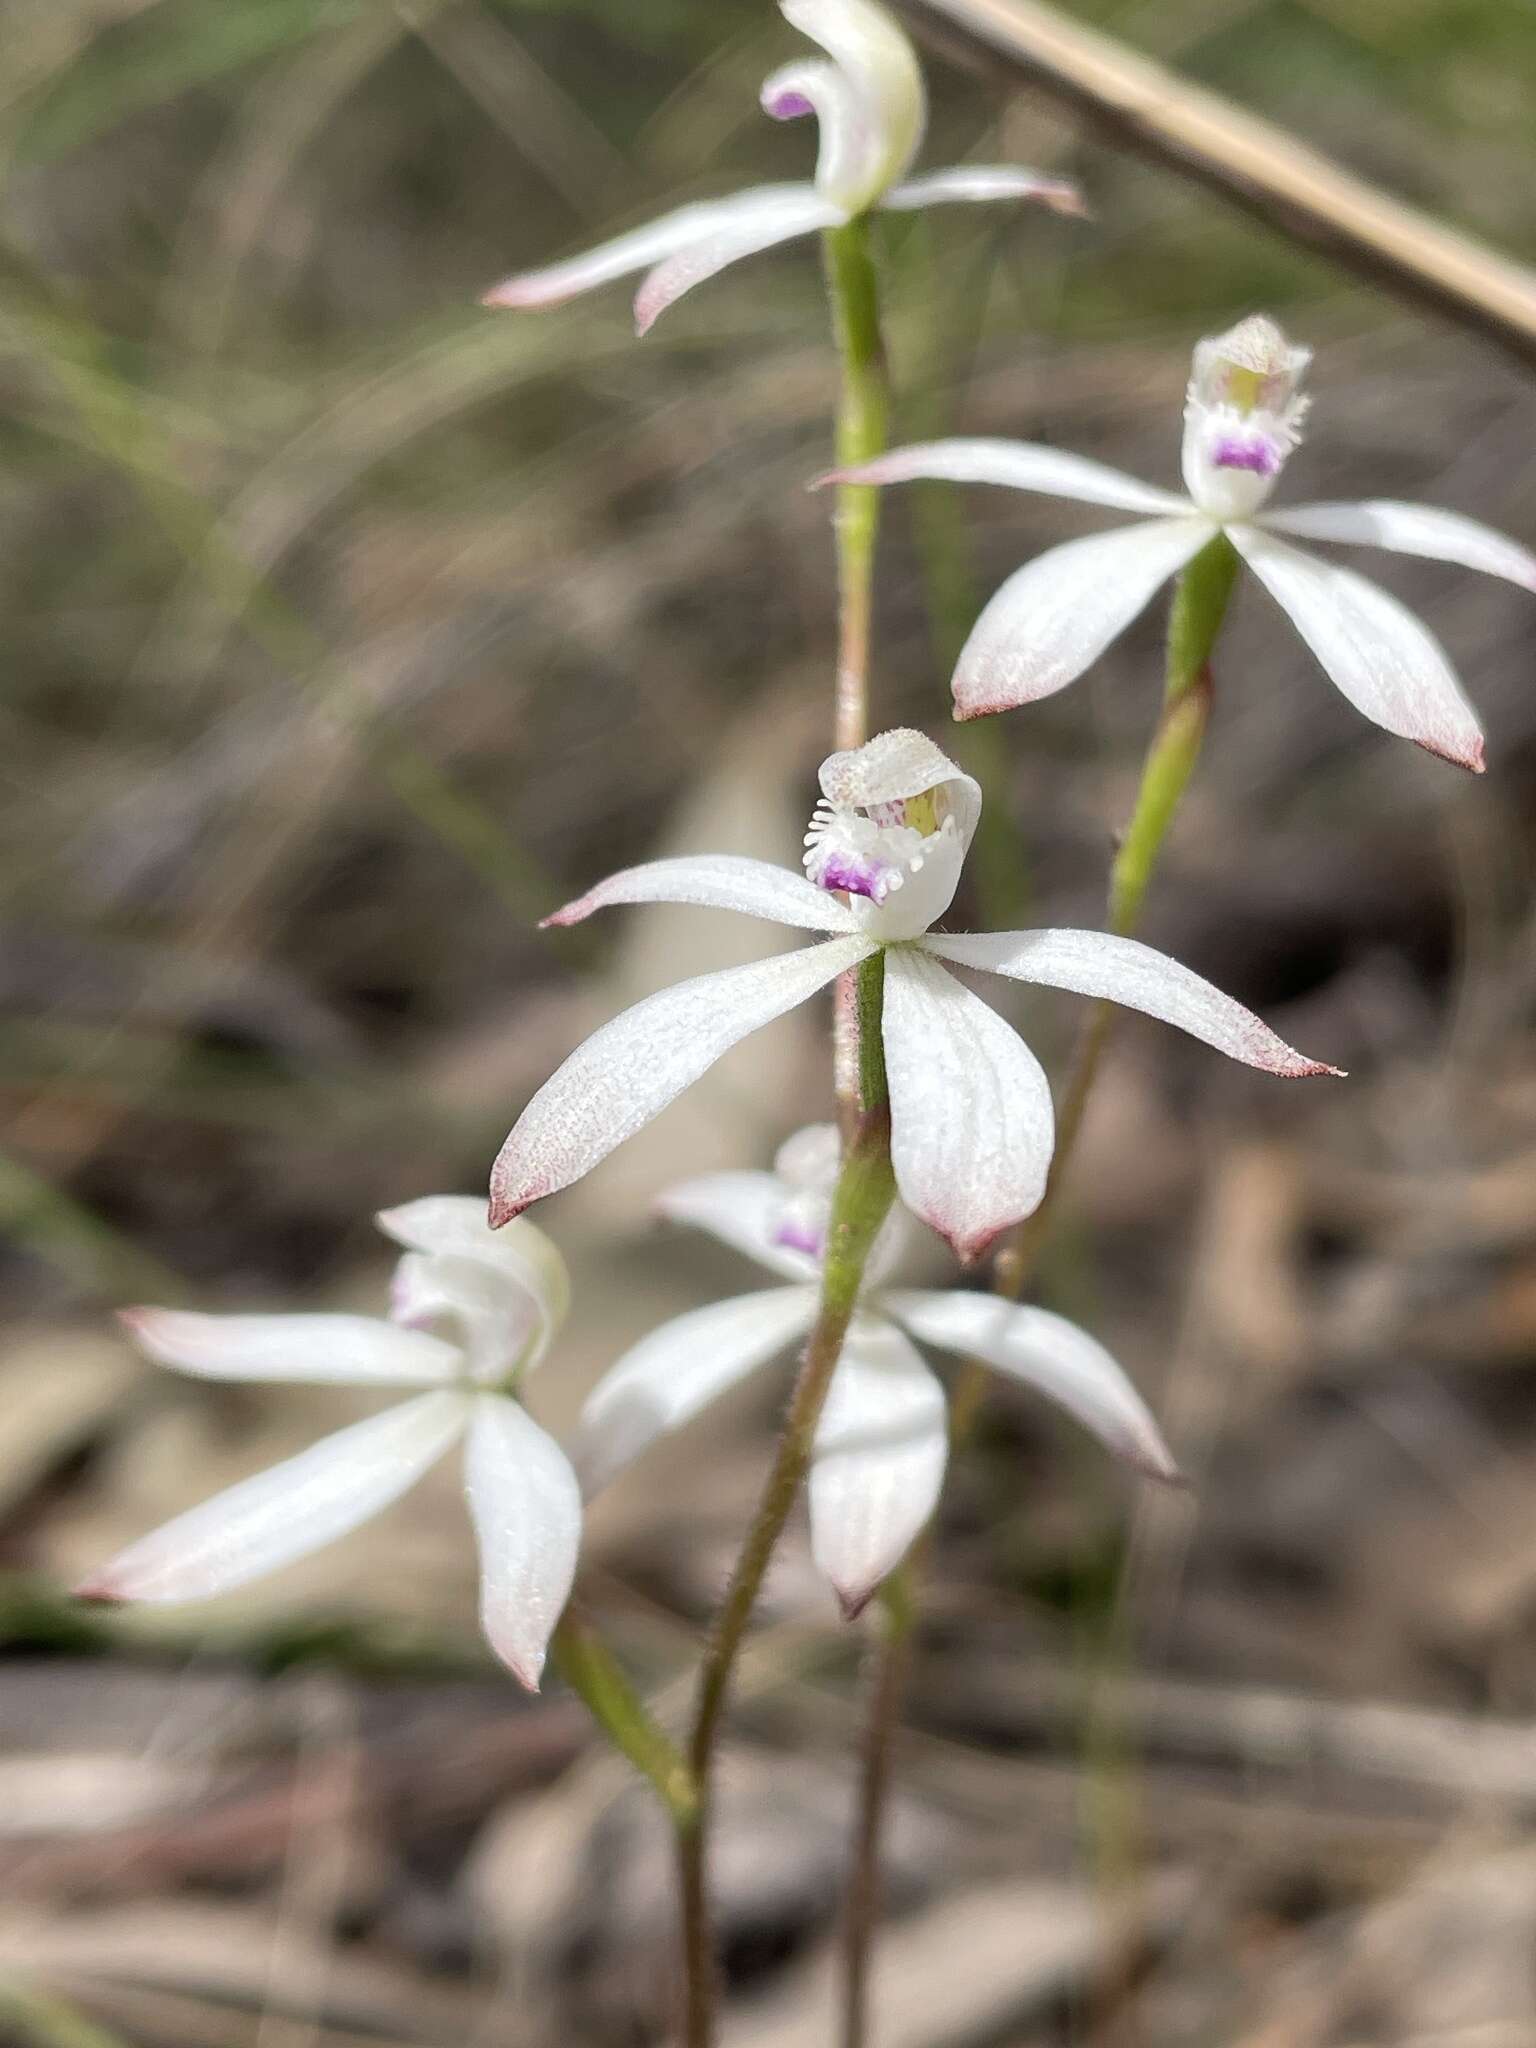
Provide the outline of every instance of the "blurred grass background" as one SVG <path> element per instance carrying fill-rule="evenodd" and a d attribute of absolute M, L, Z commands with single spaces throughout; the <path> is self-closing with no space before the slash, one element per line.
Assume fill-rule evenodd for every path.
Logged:
<path fill-rule="evenodd" d="M 665 845 L 791 852 L 823 743 L 833 626 L 825 509 L 799 487 L 824 461 L 833 378 L 813 253 L 804 246 L 732 270 L 635 343 L 624 288 L 538 319 L 481 313 L 488 283 L 690 197 L 807 172 L 808 135 L 761 119 L 756 86 L 795 41 L 763 0 L 4 0 L 0 102 L 0 720 L 0 1198 L 10 1338 L 0 1456 L 10 1746 L 58 1777 L 53 1743 L 213 1769 L 176 1717 L 222 1651 L 317 1672 L 477 1666 L 451 1475 L 372 1542 L 204 1621 L 102 1629 L 58 1604 L 57 1584 L 113 1543 L 313 1432 L 315 1398 L 163 1387 L 120 1352 L 105 1311 L 128 1297 L 248 1306 L 368 1300 L 382 1273 L 368 1212 L 433 1187 L 474 1188 L 520 1103 L 583 1030 L 632 994 L 760 941 L 672 914 L 541 936 L 534 919 L 600 871 Z M 1533 621 L 1524 594 L 1390 558 L 1361 565 L 1420 607 L 1448 643 L 1490 728 L 1491 774 L 1475 788 L 1355 721 L 1258 596 L 1232 629 L 1209 769 L 1176 845 L 1151 933 L 1357 1076 L 1347 1099 L 1282 1100 L 1138 1029 L 1115 1065 L 1046 1286 L 1118 1344 L 1204 1484 L 1199 1515 L 1139 1510 L 1137 1635 L 1151 1677 L 1210 1687 L 1144 1771 L 1156 1875 L 1142 1936 L 1182 1939 L 1138 2007 L 1150 2042 L 1529 2044 L 1536 2010 L 1505 1951 L 1440 1971 L 1493 2000 L 1486 2013 L 1404 2016 L 1327 1959 L 1375 1952 L 1340 1916 L 1399 1909 L 1452 1838 L 1526 1859 L 1491 1886 L 1519 1943 L 1535 1893 L 1518 1764 L 1491 1813 L 1459 1781 L 1406 1822 L 1345 1743 L 1348 1796 L 1308 1783 L 1255 1818 L 1250 1737 L 1210 1703 L 1247 1684 L 1482 1718 L 1530 1713 L 1536 1418 L 1536 1114 L 1532 1024 Z M 967 428 L 1057 441 L 1171 482 L 1190 344 L 1260 306 L 1316 347 L 1314 428 L 1288 491 L 1441 501 L 1531 538 L 1536 408 L 1526 374 L 1172 177 L 1112 152 L 1045 102 L 940 68 L 927 159 L 1019 158 L 1079 177 L 1098 215 L 1092 226 L 976 208 L 888 225 L 883 237 L 900 437 Z M 1073 1814 L 1074 1715 L 1016 1690 L 1046 1670 L 1074 1692 L 1122 1584 L 1125 1493 L 1074 1440 L 1012 1405 L 954 1491 L 934 1640 L 959 1688 L 918 1681 L 927 1791 L 951 1830 L 938 1857 L 919 1811 L 897 1903 L 1028 1870 L 1038 1892 L 1003 1927 L 1054 1927 L 1077 1963 L 1006 2039 L 1079 2041 L 1126 2017 L 1052 1883 L 1124 1860 L 1128 1823 Z M 1516 257 L 1536 250 L 1532 17 L 1508 0 L 1093 0 L 1075 10 Z M 559 1987 L 526 2039 L 649 2039 L 657 2002 L 644 1856 L 565 1801 L 588 1947 L 485 1905 L 473 1801 L 390 1834 L 391 1911 L 347 1881 L 309 1910 L 317 1956 L 349 1925 L 410 1978 L 416 2040 L 460 2040 L 503 2008 L 429 1988 L 491 1929 Z M 779 1028 L 551 1215 L 585 1290 L 554 1412 L 653 1316 L 744 1280 L 729 1262 L 646 1234 L 645 1194 L 682 1170 L 752 1159 L 826 1100 L 812 1021 Z M 1149 618 L 1079 691 L 956 740 L 987 768 L 992 830 L 967 913 L 1092 922 L 1156 687 L 1157 621 Z M 888 506 L 877 716 L 948 732 L 944 657 L 978 601 L 1020 558 L 1092 521 L 1049 501 L 915 493 Z M 598 1515 L 594 1556 L 643 1670 L 675 1676 L 759 1463 L 769 1388 Z M 803 1759 L 849 1733 L 851 1653 L 792 1554 L 755 1695 L 755 1738 Z M 753 1835 L 732 1898 L 742 1984 L 775 1987 L 824 1933 L 835 1850 L 806 1820 L 813 1871 Z M 362 1705 L 344 1680 L 260 1725 L 275 1754 L 376 1760 L 373 1721 L 475 1733 L 509 1711 L 494 1685 Z M 235 1981 L 187 2015 L 112 2006 L 128 2040 L 380 2039 L 312 1994 Z M 219 1859 L 171 1866 L 109 1832 L 110 1898 L 218 1893 Z M 32 1833 L 12 1878 L 51 1928 L 101 1891 Z M 287 1821 L 239 1882 L 257 1902 L 294 1867 Z M 1177 1902 L 1229 1855 L 1240 1869 L 1205 1922 Z M 534 1826 L 506 1760 L 490 1778 L 515 1844 Z M 1043 1050 L 1069 1046 L 1072 1008 L 1043 1000 L 1031 1023 Z M 40 1652 L 112 1653 L 70 1666 L 73 1721 Z M 1018 1773 L 1041 1745 L 1066 1759 L 1049 1785 Z M 168 1688 L 126 1714 L 120 1688 L 150 1673 Z M 0 1924 L 0 1971 L 39 1937 Z M 207 1784 L 164 1794 L 183 1832 Z"/>

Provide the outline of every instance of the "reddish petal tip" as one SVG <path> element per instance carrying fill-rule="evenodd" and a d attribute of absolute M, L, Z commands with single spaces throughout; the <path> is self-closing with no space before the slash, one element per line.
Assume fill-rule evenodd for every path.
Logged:
<path fill-rule="evenodd" d="M 1428 739 L 1420 739 L 1415 742 L 1427 753 L 1452 765 L 1480 775 L 1486 771 L 1486 754 L 1484 737 L 1479 734 L 1462 749 L 1452 745 L 1442 745 Z"/>
<path fill-rule="evenodd" d="M 128 1596 L 116 1587 L 109 1576 L 101 1574 L 82 1581 L 72 1589 L 71 1597 L 80 1604 L 107 1607 L 115 1607 L 127 1604 Z"/>
<path fill-rule="evenodd" d="M 502 1660 L 510 1673 L 523 1689 L 530 1694 L 537 1695 L 541 1692 L 541 1682 L 545 1661 L 542 1656 L 536 1660 L 514 1659 L 502 1653 Z"/>
<path fill-rule="evenodd" d="M 878 1584 L 855 1591 L 838 1585 L 833 1587 L 844 1623 L 852 1623 L 858 1620 L 870 1603 L 878 1589 Z"/>
<path fill-rule="evenodd" d="M 518 1199 L 493 1191 L 488 1206 L 487 1226 L 493 1231 L 501 1228 L 521 1215 L 537 1197 L 531 1196 L 524 1199 Z"/>
<path fill-rule="evenodd" d="M 1192 1494 L 1195 1490 L 1193 1482 L 1170 1457 L 1150 1455 L 1139 1450 L 1127 1451 L 1127 1457 L 1133 1468 L 1143 1476 L 1174 1491 Z"/>
<path fill-rule="evenodd" d="M 116 1311 L 116 1318 L 127 1330 L 136 1335 L 141 1332 L 146 1322 L 155 1314 L 155 1310 L 149 1307 L 136 1305 L 121 1308 Z"/>

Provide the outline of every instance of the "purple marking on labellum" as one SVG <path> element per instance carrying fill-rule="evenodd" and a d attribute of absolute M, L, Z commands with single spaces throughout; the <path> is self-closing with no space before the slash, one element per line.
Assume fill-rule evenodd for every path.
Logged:
<path fill-rule="evenodd" d="M 1217 442 L 1212 456 L 1213 466 L 1250 472 L 1266 478 L 1277 474 L 1281 466 L 1281 455 L 1271 441 L 1262 438 L 1244 439 L 1236 437 L 1224 437 Z"/>
<path fill-rule="evenodd" d="M 790 120 L 813 115 L 815 110 L 811 101 L 804 94 L 786 88 L 763 101 L 764 110 L 772 118 L 779 120 Z"/>
<path fill-rule="evenodd" d="M 829 891 L 841 891 L 862 896 L 878 902 L 881 898 L 882 874 L 871 866 L 832 854 L 816 877 L 818 885 Z"/>

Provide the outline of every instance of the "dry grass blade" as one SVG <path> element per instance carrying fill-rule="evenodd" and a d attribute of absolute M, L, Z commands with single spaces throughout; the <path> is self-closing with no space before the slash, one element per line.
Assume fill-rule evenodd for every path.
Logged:
<path fill-rule="evenodd" d="M 1376 189 L 1294 135 L 1181 78 L 1116 41 L 1034 0 L 898 0 L 913 19 L 972 50 L 979 48 L 1088 116 L 1117 141 L 1200 179 L 1291 237 L 1321 249 L 1356 271 L 1431 306 L 1498 342 L 1525 361 L 1536 363 L 1536 274 Z"/>

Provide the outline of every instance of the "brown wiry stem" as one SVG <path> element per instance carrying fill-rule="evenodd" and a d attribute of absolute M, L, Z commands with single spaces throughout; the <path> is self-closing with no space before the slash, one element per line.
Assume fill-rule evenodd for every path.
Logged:
<path fill-rule="evenodd" d="M 686 2048 L 714 2048 L 717 2004 L 714 1943 L 707 1891 L 707 1860 L 717 1742 L 734 1668 L 772 1557 L 811 1464 L 816 1426 L 855 1310 L 869 1253 L 894 1199 L 887 1092 L 879 1029 L 884 975 L 884 956 L 878 953 L 859 968 L 864 1107 L 855 1139 L 845 1153 L 833 1202 L 823 1266 L 821 1301 L 781 1432 L 777 1451 L 710 1634 L 701 1668 L 686 1758 L 695 1802 L 691 1822 L 677 1831 L 683 1933 Z"/>

